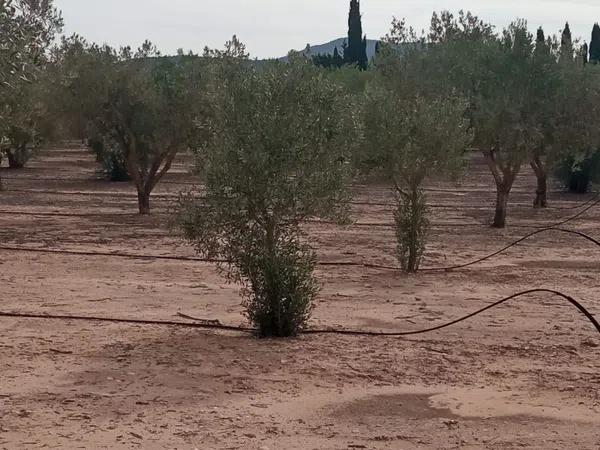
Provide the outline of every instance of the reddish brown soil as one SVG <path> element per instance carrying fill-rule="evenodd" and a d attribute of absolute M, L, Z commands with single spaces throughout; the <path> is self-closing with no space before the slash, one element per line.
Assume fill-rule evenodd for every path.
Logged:
<path fill-rule="evenodd" d="M 600 339 L 584 317 L 561 300 L 547 295 L 535 295 L 512 302 L 447 330 L 406 339 L 327 336 L 305 336 L 294 340 L 264 341 L 242 335 L 166 327 L 0 318 L 0 449 L 74 448 L 207 449 L 517 449 L 600 449 Z M 556 288 L 579 299 L 600 318 L 600 249 L 574 236 L 549 233 L 537 237 L 486 263 L 452 273 L 424 273 L 414 276 L 357 267 L 320 267 L 317 274 L 323 287 L 310 325 L 391 331 L 420 329 L 449 321 L 510 294 L 530 288 Z M 193 250 L 168 230 L 168 212 L 183 181 L 194 181 L 179 163 L 153 197 L 154 215 L 138 217 L 133 187 L 94 180 L 95 163 L 85 151 L 64 149 L 44 152 L 23 171 L 1 171 L 7 191 L 0 193 L 0 245 L 73 250 L 116 251 L 157 255 L 194 255 Z M 208 263 L 42 254 L 0 251 L 0 311 L 11 311 L 175 320 L 178 312 L 235 325 L 243 323 L 238 287 L 227 284 Z M 424 267 L 464 262 L 493 251 L 536 227 L 568 217 L 579 210 L 532 210 L 534 181 L 525 167 L 512 195 L 508 229 L 497 231 L 483 225 L 492 217 L 494 193 L 486 168 L 477 159 L 462 185 L 436 183 L 433 187 L 447 192 L 431 192 L 433 229 Z M 384 226 L 392 221 L 389 206 L 354 205 L 353 218 L 362 225 L 343 227 L 311 223 L 306 229 L 322 261 L 350 261 L 394 264 L 394 229 Z M 600 206 L 567 226 L 600 237 Z M 388 202 L 392 198 L 383 186 L 356 187 L 357 202 Z M 590 198 L 551 193 L 551 206 L 566 208 Z"/>

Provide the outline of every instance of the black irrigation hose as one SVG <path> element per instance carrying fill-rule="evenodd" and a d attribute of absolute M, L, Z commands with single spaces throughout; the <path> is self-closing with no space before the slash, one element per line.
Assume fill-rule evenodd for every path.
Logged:
<path fill-rule="evenodd" d="M 89 197 L 93 196 L 106 197 L 114 197 L 120 199 L 128 199 L 133 198 L 138 194 L 132 193 L 113 192 L 109 191 L 105 192 L 67 191 L 40 190 L 16 189 L 6 189 L 2 192 L 23 193 L 45 195 L 80 196 L 84 196 Z M 356 201 L 350 201 L 349 204 L 357 206 L 375 206 L 392 208 L 396 206 L 393 202 L 378 202 Z M 562 207 L 548 206 L 547 209 L 562 210 L 571 210 L 583 207 L 599 197 L 600 193 L 597 193 L 594 197 L 581 204 L 568 207 Z M 180 198 L 178 193 L 171 194 L 167 193 L 158 193 L 151 196 L 156 201 L 175 199 Z M 436 209 L 451 209 L 456 207 L 451 205 L 437 204 L 429 204 L 428 207 Z M 488 208 L 475 206 L 468 209 L 484 210 Z M 184 183 L 173 182 L 164 184 L 182 184 Z M 196 186 L 196 183 L 189 183 L 185 184 Z M 526 206 L 524 204 L 519 206 Z"/>
<path fill-rule="evenodd" d="M 29 248 L 9 246 L 0 246 L 0 251 L 29 253 L 52 254 L 95 257 L 109 257 L 144 260 L 154 260 L 185 261 L 208 263 L 217 263 L 226 264 L 227 260 L 206 258 L 178 256 L 158 255 L 143 255 L 118 252 L 101 252 L 47 249 Z M 398 270 L 394 267 L 381 266 L 376 264 L 349 262 L 317 262 L 318 266 L 360 267 L 391 270 Z"/>
<path fill-rule="evenodd" d="M 443 267 L 424 268 L 419 270 L 420 272 L 447 271 L 456 270 L 472 266 L 490 259 L 500 254 L 530 238 L 539 234 L 550 231 L 555 231 L 580 236 L 600 247 L 600 241 L 599 241 L 584 233 L 577 231 L 553 227 L 537 230 L 513 242 L 501 249 L 495 252 L 468 263 L 456 265 L 455 266 Z"/>
<path fill-rule="evenodd" d="M 593 195 L 590 199 L 582 203 L 578 203 L 578 204 L 567 207 L 559 207 L 550 205 L 546 207 L 547 209 L 560 210 L 572 210 L 584 207 L 600 197 L 600 192 L 595 192 L 597 193 L 592 193 Z"/>
<path fill-rule="evenodd" d="M 137 198 L 137 193 L 134 192 L 130 193 L 126 193 L 106 191 L 89 192 L 83 191 L 60 191 L 38 190 L 16 189 L 6 189 L 1 192 L 23 193 L 30 194 L 50 195 L 73 196 L 98 197 L 112 197 L 120 199 L 133 199 Z M 179 198 L 179 194 L 158 193 L 151 195 L 151 199 L 155 200 L 167 200 Z"/>
<path fill-rule="evenodd" d="M 155 255 L 143 255 L 118 252 L 100 252 L 28 248 L 9 246 L 0 246 L 0 250 L 14 252 L 56 254 L 78 256 L 101 257 L 110 257 L 145 260 L 156 260 L 187 261 L 209 263 L 227 263 L 227 260 L 194 257 Z M 584 238 L 600 247 L 600 241 L 599 241 L 584 233 L 572 230 L 557 228 L 545 228 L 531 233 L 495 252 L 471 262 L 454 266 L 427 268 L 420 269 L 420 272 L 439 272 L 456 270 L 472 266 L 490 259 L 502 253 L 528 239 L 538 234 L 550 231 L 556 231 L 564 233 L 576 235 Z M 328 267 L 361 267 L 382 270 L 399 271 L 399 267 L 371 263 L 343 262 L 325 262 L 317 262 L 317 266 Z"/>
<path fill-rule="evenodd" d="M 10 215 L 17 216 L 19 215 L 37 217 L 70 217 L 74 218 L 111 217 L 129 217 L 133 219 L 140 217 L 144 217 L 136 213 L 126 212 L 110 212 L 88 213 L 72 213 L 50 212 L 16 211 L 12 211 L 0 210 L 0 215 Z M 489 227 L 489 224 L 480 222 L 476 223 L 442 222 L 437 223 L 432 223 L 430 227 L 437 227 L 441 228 L 452 227 L 458 227 L 462 228 L 469 227 Z M 356 222 L 351 225 L 355 227 L 364 227 L 369 228 L 373 227 L 390 228 L 394 228 L 395 224 L 381 223 L 376 223 Z M 536 229 L 543 228 L 538 225 L 516 225 L 512 224 L 511 229 L 522 228 L 526 229 L 531 228 Z M 333 225 L 337 225 L 335 222 L 319 220 L 308 220 L 307 223 Z M 158 212 L 154 211 L 149 217 L 154 217 L 168 215 L 168 212 Z M 172 236 L 165 234 L 165 237 Z"/>
<path fill-rule="evenodd" d="M 0 210 L 0 214 L 17 216 L 20 215 L 26 216 L 53 217 L 71 217 L 75 218 L 102 217 L 129 217 L 133 218 L 144 217 L 136 213 L 126 212 L 73 213 L 51 212 L 16 211 L 15 211 Z M 446 223 L 435 223 L 431 226 L 442 227 L 461 227 L 472 226 L 477 227 L 484 226 L 488 226 L 487 224 L 475 223 L 468 224 L 462 223 L 455 223 L 450 222 Z M 358 227 L 379 227 L 391 228 L 396 225 L 384 223 L 362 223 L 358 222 L 351 225 Z M 308 220 L 307 223 L 327 224 L 338 225 L 334 222 L 331 222 L 319 220 Z M 170 214 L 168 212 L 153 212 L 149 217 L 153 217 Z M 532 225 L 517 225 L 513 228 L 540 228 Z"/>
<path fill-rule="evenodd" d="M 83 218 L 90 217 L 118 216 L 123 216 L 138 217 L 139 215 L 126 212 L 116 212 L 94 213 L 71 213 L 49 212 L 18 211 L 10 211 L 0 210 L 0 214 L 5 215 L 15 215 L 47 217 L 79 217 Z"/>
<path fill-rule="evenodd" d="M 103 178 L 66 178 L 44 177 L 38 177 L 34 178 L 26 177 L 7 177 L 3 176 L 1 180 L 22 181 L 48 181 L 57 182 L 78 183 L 95 182 L 112 183 L 116 183 Z M 193 182 L 174 181 L 168 180 L 161 180 L 159 184 L 184 185 L 196 186 L 199 183 Z M 123 183 L 130 183 L 128 182 L 120 182 Z"/>
<path fill-rule="evenodd" d="M 63 250 L 44 249 L 7 246 L 0 246 L 0 250 L 4 251 L 15 252 L 33 253 L 56 254 L 78 256 L 101 257 L 110 257 L 130 259 L 149 260 L 153 259 L 158 260 L 187 261 L 211 263 L 226 263 L 226 260 L 193 257 L 159 255 L 143 255 L 118 252 L 101 252 L 85 251 Z"/>
<path fill-rule="evenodd" d="M 542 226 L 530 225 L 517 225 L 513 228 L 531 228 L 548 229 L 560 226 L 575 220 L 593 208 L 600 204 L 600 193 L 580 206 L 590 205 L 573 216 L 554 224 Z M 392 223 L 378 222 L 357 222 L 352 224 L 352 226 L 361 227 L 372 227 L 391 228 L 395 228 L 396 225 Z M 435 226 L 489 226 L 489 224 L 477 223 L 479 224 L 459 224 L 450 223 L 446 224 L 432 224 Z M 337 224 L 332 221 L 321 220 L 317 219 L 312 219 L 305 221 L 308 223 L 333 225 Z"/>
<path fill-rule="evenodd" d="M 341 330 L 332 329 L 326 330 L 309 329 L 302 332 L 305 334 L 334 334 L 358 336 L 384 336 L 395 337 L 410 336 L 429 333 L 447 328 L 476 316 L 516 298 L 535 293 L 549 293 L 562 298 L 566 300 L 578 309 L 582 313 L 586 316 L 589 321 L 593 324 L 600 335 L 600 324 L 590 312 L 580 303 L 570 296 L 554 290 L 546 289 L 531 289 L 510 296 L 491 304 L 468 315 L 444 324 L 429 328 L 420 330 L 403 332 L 380 332 Z"/>
<path fill-rule="evenodd" d="M 420 269 L 421 272 L 436 272 L 456 270 L 472 266 L 490 259 L 534 236 L 549 231 L 556 231 L 573 234 L 582 237 L 599 246 L 600 242 L 589 236 L 583 233 L 575 231 L 557 228 L 557 227 L 575 220 L 599 204 L 600 204 L 600 197 L 594 201 L 594 202 L 578 213 L 558 223 L 537 230 L 509 244 L 503 248 L 497 251 L 471 262 L 447 267 L 437 267 Z M 113 253 L 85 252 L 80 252 L 63 250 L 29 249 L 6 246 L 0 246 L 0 250 L 45 253 L 51 253 L 86 256 L 109 256 L 136 259 L 145 259 L 174 260 L 193 261 L 211 263 L 226 263 L 226 261 L 220 260 L 202 258 L 186 257 L 164 256 L 134 255 L 117 252 Z M 322 266 L 354 266 L 370 268 L 382 270 L 399 270 L 397 267 L 365 263 L 342 262 L 318 263 Z M 386 224 L 368 224 L 372 226 L 390 226 Z M 318 221 L 317 219 L 316 223 L 329 223 L 326 221 Z"/>
<path fill-rule="evenodd" d="M 554 290 L 544 289 L 532 289 L 512 295 L 460 318 L 444 324 L 425 329 L 401 332 L 383 332 L 337 329 L 305 329 L 300 334 L 315 335 L 326 334 L 333 335 L 398 337 L 419 335 L 441 330 L 452 326 L 476 316 L 516 298 L 535 293 L 549 293 L 562 298 L 566 300 L 586 316 L 600 334 L 600 324 L 590 312 L 580 303 L 570 296 Z M 249 333 L 255 334 L 258 330 L 254 328 L 224 325 L 219 323 L 193 323 L 174 321 L 167 321 L 132 319 L 121 319 L 101 317 L 63 315 L 53 315 L 6 312 L 0 312 L 0 317 L 13 318 L 21 318 L 51 320 L 64 320 L 87 321 L 144 325 L 174 326 L 187 328 L 208 329 Z"/>
<path fill-rule="evenodd" d="M 599 246 L 600 246 L 600 242 L 584 233 L 576 231 L 563 229 L 557 227 L 564 225 L 575 220 L 599 204 L 600 204 L 600 197 L 584 209 L 571 217 L 560 222 L 537 230 L 509 244 L 503 248 L 497 251 L 468 263 L 456 265 L 456 266 L 427 268 L 420 269 L 421 272 L 446 271 L 456 270 L 472 266 L 490 259 L 521 243 L 522 242 L 538 234 L 549 231 L 556 231 L 573 234 L 582 237 Z"/>
<path fill-rule="evenodd" d="M 600 204 L 600 198 L 598 198 L 596 200 L 584 209 L 569 218 L 566 219 L 558 223 L 552 224 L 554 225 L 549 225 L 547 228 L 557 227 L 565 224 L 575 220 L 577 219 L 590 210 L 599 204 Z M 599 196 L 600 197 L 600 193 Z"/>

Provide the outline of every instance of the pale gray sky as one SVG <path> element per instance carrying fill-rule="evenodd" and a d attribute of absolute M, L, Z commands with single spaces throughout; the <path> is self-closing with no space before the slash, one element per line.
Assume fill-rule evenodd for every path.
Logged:
<path fill-rule="evenodd" d="M 63 13 L 68 34 L 75 32 L 92 41 L 114 45 L 128 44 L 136 46 L 148 37 L 165 53 L 172 53 L 179 47 L 200 51 L 206 46 L 219 47 L 235 33 L 246 44 L 252 56 L 261 58 L 283 56 L 291 49 L 302 49 L 307 43 L 320 44 L 347 35 L 348 0 L 54 0 Z M 589 41 L 593 24 L 600 19 L 600 0 L 451 0 L 445 1 L 423 0 L 362 0 L 363 27 L 369 38 L 378 39 L 389 30 L 392 17 L 406 17 L 409 24 L 420 30 L 428 25 L 432 12 L 445 9 L 456 11 L 460 9 L 469 10 L 501 28 L 518 17 L 527 19 L 532 31 L 542 24 L 547 34 L 559 33 L 568 19 L 574 36 Z"/>

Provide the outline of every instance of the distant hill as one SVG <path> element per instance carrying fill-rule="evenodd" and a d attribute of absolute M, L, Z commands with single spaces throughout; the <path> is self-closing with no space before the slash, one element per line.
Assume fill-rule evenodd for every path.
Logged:
<path fill-rule="evenodd" d="M 343 43 L 348 39 L 346 38 L 339 38 L 324 44 L 314 45 L 309 46 L 310 51 L 306 53 L 306 48 L 297 51 L 302 51 L 309 56 L 313 56 L 319 54 L 333 54 L 335 48 L 337 47 L 340 54 L 342 54 Z M 376 40 L 371 40 L 367 39 L 367 56 L 369 60 L 373 58 L 375 54 L 375 48 L 378 41 Z M 282 57 L 278 59 L 282 60 L 287 60 L 287 56 Z"/>

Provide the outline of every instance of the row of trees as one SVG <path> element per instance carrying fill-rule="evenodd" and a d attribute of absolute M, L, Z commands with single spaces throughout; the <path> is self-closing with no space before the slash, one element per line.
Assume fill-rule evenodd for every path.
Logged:
<path fill-rule="evenodd" d="M 493 226 L 504 227 L 510 191 L 523 166 L 530 163 L 538 179 L 535 206 L 546 206 L 548 171 L 566 155 L 585 154 L 599 147 L 600 137 L 595 118 L 600 97 L 600 70 L 585 66 L 569 40 L 540 37 L 536 41 L 523 21 L 517 21 L 497 35 L 492 27 L 471 14 L 450 15 L 433 15 L 431 32 L 419 37 L 401 21 L 395 21 L 372 71 L 366 73 L 347 68 L 322 72 L 304 59 L 292 56 L 288 65 L 255 66 L 227 56 L 215 62 L 218 73 L 208 87 L 216 111 L 209 124 L 209 138 L 198 154 L 198 172 L 205 180 L 205 197 L 188 196 L 181 204 L 180 222 L 187 237 L 203 255 L 224 260 L 222 270 L 236 281 L 244 283 L 248 315 L 264 335 L 293 335 L 305 325 L 315 293 L 314 253 L 306 244 L 301 225 L 307 217 L 318 215 L 343 221 L 347 216 L 348 185 L 355 173 L 386 175 L 392 186 L 396 197 L 397 258 L 406 272 L 417 272 L 425 247 L 428 228 L 427 200 L 422 186 L 430 178 L 462 176 L 470 150 L 482 152 L 497 186 L 497 203 Z"/>
<path fill-rule="evenodd" d="M 140 214 L 150 212 L 150 194 L 180 151 L 191 150 L 195 155 L 195 169 L 203 183 L 202 198 L 192 193 L 181 199 L 177 223 L 202 255 L 223 261 L 219 268 L 233 280 L 243 284 L 247 315 L 264 336 L 294 336 L 306 324 L 318 286 L 313 273 L 315 257 L 301 226 L 310 217 L 323 217 L 343 222 L 347 219 L 351 180 L 356 174 L 386 176 L 396 194 L 397 258 L 406 272 L 417 272 L 425 247 L 428 229 L 427 199 L 422 185 L 430 178 L 462 176 L 470 151 L 481 151 L 496 183 L 497 201 L 493 226 L 505 226 L 510 191 L 524 164 L 531 164 L 539 181 L 534 205 L 545 207 L 548 175 L 557 162 L 567 157 L 585 157 L 598 147 L 600 129 L 594 121 L 600 101 L 600 71 L 595 64 L 586 64 L 565 30 L 561 39 L 529 34 L 525 21 L 517 21 L 499 34 L 473 14 L 434 14 L 429 34 L 419 35 L 396 19 L 370 71 L 361 71 L 357 66 L 325 71 L 300 54 L 291 54 L 288 62 L 251 62 L 243 45 L 235 37 L 221 50 L 206 50 L 202 56 L 181 52 L 175 57 L 163 57 L 149 41 L 136 50 L 94 45 L 75 35 L 52 49 L 19 44 L 8 68 L 2 92 L 12 96 L 22 86 L 44 93 L 56 124 L 60 124 L 61 132 L 88 139 L 100 160 L 123 168 L 137 188 Z M 8 142 L 15 110 L 31 117 L 35 110 L 23 102 L 16 108 L 5 102 L 2 119 L 2 142 Z M 45 21 L 36 22 L 35 30 L 52 34 L 61 22 L 48 0 L 36 15 L 50 10 L 55 26 L 48 28 Z M 1 29 L 9 28 L 25 10 L 3 10 Z"/>

